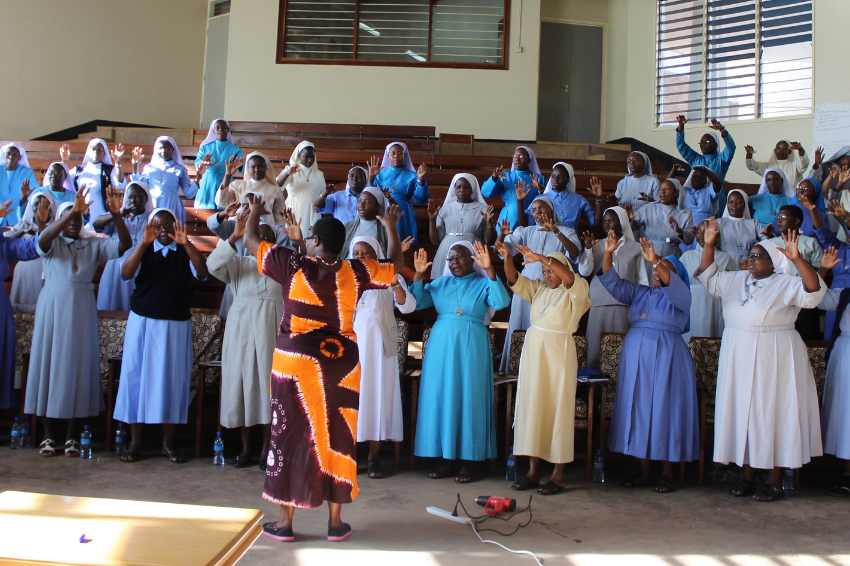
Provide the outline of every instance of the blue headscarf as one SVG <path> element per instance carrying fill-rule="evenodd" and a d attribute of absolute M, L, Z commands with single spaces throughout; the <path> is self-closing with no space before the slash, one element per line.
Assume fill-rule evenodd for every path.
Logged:
<path fill-rule="evenodd" d="M 669 255 L 662 258 L 671 262 L 676 270 L 676 274 L 680 277 L 688 289 L 690 289 L 689 275 L 687 269 L 677 257 L 672 255 Z M 690 332 L 690 316 L 685 326 L 685 333 Z"/>
<path fill-rule="evenodd" d="M 825 208 L 823 189 L 821 182 L 812 177 L 808 177 L 802 181 L 809 181 L 815 187 L 816 195 L 813 201 L 821 216 L 823 222 L 829 223 L 827 212 Z M 798 197 L 795 192 L 794 198 L 788 204 L 795 205 L 801 209 L 804 216 L 804 221 L 800 228 L 800 233 L 807 236 L 813 237 L 815 232 L 812 221 L 811 214 L 808 209 L 799 203 Z M 778 231 L 775 226 L 775 231 Z"/>

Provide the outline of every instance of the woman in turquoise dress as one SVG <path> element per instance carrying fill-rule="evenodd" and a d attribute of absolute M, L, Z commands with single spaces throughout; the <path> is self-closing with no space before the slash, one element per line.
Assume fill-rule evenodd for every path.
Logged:
<path fill-rule="evenodd" d="M 415 212 L 411 201 L 421 205 L 427 204 L 430 198 L 428 185 L 424 178 L 427 171 L 424 162 L 416 169 L 413 164 L 406 144 L 396 141 L 386 146 L 383 158 L 379 167 L 377 158 L 372 158 L 369 163 L 369 174 L 373 185 L 389 193 L 398 206 L 402 214 L 398 224 L 399 235 L 402 241 L 409 237 L 413 237 L 413 245 L 418 242 L 418 227 Z"/>
<path fill-rule="evenodd" d="M 493 174 L 484 181 L 481 190 L 485 198 L 501 197 L 505 205 L 498 218 L 498 226 L 505 218 L 509 221 L 511 229 L 517 228 L 518 222 L 516 185 L 521 181 L 523 187 L 528 188 L 528 195 L 524 198 L 522 209 L 526 210 L 537 196 L 543 192 L 544 180 L 533 151 L 527 146 L 518 146 L 515 150 L 512 160 L 511 170 L 506 172 L 502 166 L 497 167 Z"/>
<path fill-rule="evenodd" d="M 442 464 L 430 473 L 429 477 L 436 479 L 450 475 L 455 467 L 452 461 L 461 460 L 455 479 L 459 484 L 472 481 L 471 462 L 497 457 L 493 406 L 493 372 L 491 347 L 487 325 L 494 311 L 509 307 L 510 296 L 493 268 L 488 250 L 479 242 L 458 241 L 449 249 L 444 275 L 426 284 L 424 280 L 432 265 L 423 249 L 418 250 L 414 259 L 416 273 L 410 290 L 417 302 L 417 311 L 434 307 L 439 315 L 432 329 L 423 360 L 414 453 L 421 457 L 444 458 Z"/>
<path fill-rule="evenodd" d="M 224 178 L 227 160 L 234 156 L 245 158 L 240 148 L 232 142 L 232 137 L 229 123 L 223 119 L 216 119 L 211 123 L 209 133 L 200 146 L 196 157 L 195 164 L 196 169 L 200 167 L 205 160 L 208 164 L 205 173 L 201 180 L 194 202 L 194 208 L 218 210 L 222 208 L 215 204 L 215 195 Z"/>
<path fill-rule="evenodd" d="M 753 218 L 764 226 L 769 226 L 775 223 L 780 208 L 788 204 L 796 196 L 794 188 L 790 184 L 784 171 L 780 168 L 771 168 L 765 171 L 762 182 L 756 195 L 749 197 L 749 206 Z"/>

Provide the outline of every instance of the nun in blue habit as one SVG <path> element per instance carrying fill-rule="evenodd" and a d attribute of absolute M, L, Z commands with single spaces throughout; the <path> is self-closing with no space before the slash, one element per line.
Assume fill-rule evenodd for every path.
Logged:
<path fill-rule="evenodd" d="M 644 200 L 643 195 L 650 197 L 654 200 L 658 200 L 659 181 L 653 174 L 650 159 L 644 152 L 634 151 L 627 156 L 627 176 L 618 182 L 615 194 L 620 207 L 630 204 L 635 212 L 650 201 Z"/>
<path fill-rule="evenodd" d="M 373 175 L 372 185 L 388 191 L 399 207 L 400 217 L 397 228 L 402 240 L 412 236 L 414 245 L 418 242 L 418 227 L 414 209 L 411 201 L 421 205 L 427 204 L 430 198 L 428 185 L 424 178 L 426 171 L 424 163 L 417 169 L 413 165 L 409 151 L 405 143 L 396 141 L 386 145 L 380 171 Z M 370 176 L 374 169 L 370 163 Z"/>
<path fill-rule="evenodd" d="M 532 149 L 525 146 L 518 146 L 515 150 L 512 160 L 511 170 L 506 173 L 500 165 L 494 173 L 485 180 L 481 188 L 483 194 L 485 198 L 501 197 L 505 205 L 501 211 L 497 221 L 500 226 L 503 220 L 507 219 L 512 229 L 518 226 L 518 212 L 516 186 L 520 180 L 524 183 L 528 193 L 523 199 L 522 210 L 530 207 L 534 199 L 540 194 L 538 189 L 534 185 L 535 180 L 539 187 L 544 187 L 544 180 Z"/>
<path fill-rule="evenodd" d="M 720 179 L 722 185 L 736 150 L 736 145 L 730 133 L 716 119 L 712 119 L 709 127 L 713 130 L 706 133 L 700 138 L 699 146 L 701 154 L 695 151 L 685 142 L 684 126 L 688 119 L 681 115 L 677 120 L 679 124 L 676 130 L 676 143 L 679 153 L 691 167 L 702 165 L 713 171 Z M 726 208 L 726 196 L 725 191 L 721 189 L 718 195 L 718 211 Z M 722 136 L 725 146 L 723 152 L 719 151 L 720 140 Z"/>
<path fill-rule="evenodd" d="M 0 203 L 12 199 L 12 212 L 0 220 L 0 226 L 11 227 L 18 223 L 26 207 L 21 205 L 21 186 L 25 179 L 29 182 L 29 190 L 33 191 L 41 187 L 29 165 L 28 157 L 24 148 L 18 145 L 11 143 L 0 148 L 0 156 L 4 160 L 0 166 Z"/>
<path fill-rule="evenodd" d="M 196 157 L 195 164 L 196 170 L 206 158 L 209 164 L 199 184 L 199 189 L 195 197 L 194 208 L 218 210 L 222 208 L 215 204 L 215 195 L 223 180 L 225 173 L 227 160 L 234 156 L 244 159 L 243 153 L 239 147 L 233 143 L 229 122 L 223 119 L 213 120 L 207 136 L 200 146 Z"/>
<path fill-rule="evenodd" d="M 598 279 L 615 299 L 630 306 L 629 315 L 630 328 L 623 343 L 618 372 L 618 384 L 610 427 L 608 446 L 610 450 L 639 458 L 642 472 L 622 483 L 624 487 L 635 487 L 650 482 L 650 460 L 663 460 L 663 472 L 654 490 L 659 493 L 668 493 L 674 490 L 673 463 L 699 459 L 699 446 L 696 387 L 693 358 L 681 334 L 688 330 L 691 296 L 687 270 L 675 256 L 658 257 L 650 243 L 643 238 L 641 246 L 644 259 L 653 266 L 652 286 L 640 285 L 621 279 L 612 267 L 612 255 L 619 241 L 610 234 L 605 243 L 605 255 Z"/>

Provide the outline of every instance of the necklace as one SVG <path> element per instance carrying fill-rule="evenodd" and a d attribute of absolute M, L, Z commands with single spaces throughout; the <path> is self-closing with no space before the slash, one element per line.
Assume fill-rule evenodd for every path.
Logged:
<path fill-rule="evenodd" d="M 72 257 L 72 272 L 77 273 L 79 269 L 78 265 L 77 256 L 78 251 L 76 247 L 78 240 L 73 240 L 68 247 L 70 253 Z"/>
<path fill-rule="evenodd" d="M 551 297 L 555 297 L 555 293 L 547 293 L 549 296 L 543 307 L 539 312 L 538 316 L 541 317 L 545 314 L 546 310 L 547 310 L 554 299 Z"/>
<path fill-rule="evenodd" d="M 464 312 L 461 307 L 461 299 L 462 297 L 459 292 L 459 286 L 457 282 L 457 278 L 454 278 L 454 282 L 456 291 L 456 297 L 458 306 L 454 313 L 458 316 L 461 316 Z"/>
<path fill-rule="evenodd" d="M 331 267 L 336 266 L 336 264 L 341 260 L 336 260 L 330 263 L 325 260 L 320 256 L 316 256 L 317 260 L 321 262 L 324 266 Z"/>

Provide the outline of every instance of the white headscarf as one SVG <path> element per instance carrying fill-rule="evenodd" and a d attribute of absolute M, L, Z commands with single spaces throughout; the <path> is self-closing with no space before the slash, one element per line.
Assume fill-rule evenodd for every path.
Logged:
<path fill-rule="evenodd" d="M 233 144 L 229 123 L 228 121 L 222 118 L 212 120 L 209 129 L 208 135 L 200 145 L 204 145 L 214 141 L 218 141 L 214 129 L 216 123 L 220 121 L 225 123 L 228 127 L 227 141 Z"/>
<path fill-rule="evenodd" d="M 90 153 L 94 145 L 101 145 L 104 151 L 104 154 L 102 159 L 102 163 L 112 166 L 113 164 L 112 158 L 107 145 L 105 141 L 99 138 L 92 138 L 89 143 L 80 168 L 81 171 L 91 160 Z"/>
<path fill-rule="evenodd" d="M 376 254 L 379 260 L 384 260 L 385 257 L 379 243 L 375 238 L 367 236 L 358 236 L 353 238 L 350 244 L 348 257 L 352 257 L 354 252 L 354 248 L 357 243 L 366 243 L 371 247 Z"/>
<path fill-rule="evenodd" d="M 159 136 L 154 144 L 153 155 L 150 162 L 153 164 L 161 163 L 163 167 L 165 164 L 162 159 L 158 154 L 157 149 L 161 144 L 163 142 L 167 142 L 173 147 L 172 160 L 177 164 L 182 165 L 183 163 L 182 155 L 177 144 L 171 136 Z"/>
<path fill-rule="evenodd" d="M 13 147 L 18 149 L 21 157 L 18 164 L 30 168 L 27 154 L 25 149 L 19 145 L 14 143 L 10 143 L 5 145 L 0 148 L 0 153 L 5 159 L 5 154 L 7 150 Z"/>
<path fill-rule="evenodd" d="M 727 204 L 722 216 L 724 218 L 729 218 L 735 220 L 748 220 L 752 219 L 748 204 L 748 196 L 742 191 L 738 189 L 734 189 L 729 191 L 727 195 Z M 728 201 L 734 192 L 740 194 L 744 201 L 744 212 L 742 218 L 736 218 L 731 216 L 728 209 Z"/>
<path fill-rule="evenodd" d="M 556 167 L 561 166 L 567 170 L 569 178 L 566 190 L 572 193 L 576 193 L 576 183 L 574 169 L 571 165 L 565 162 L 557 162 L 552 169 L 553 173 Z M 545 188 L 544 194 L 555 191 L 552 187 L 551 174 Z"/>
<path fill-rule="evenodd" d="M 628 240 L 635 241 L 633 233 L 627 213 L 624 208 L 617 206 L 607 208 L 604 212 L 613 211 L 618 217 L 620 222 L 623 238 Z"/>
<path fill-rule="evenodd" d="M 444 269 L 443 276 L 453 276 L 449 266 L 448 257 L 452 249 L 456 247 L 463 247 L 467 249 L 472 253 L 473 257 L 477 255 L 473 246 L 474 245 L 465 240 L 461 240 L 452 244 L 447 251 L 446 256 L 446 264 Z M 473 272 L 479 277 L 489 278 L 485 270 L 478 265 L 479 264 L 473 260 Z M 495 310 L 491 307 L 485 317 L 483 322 L 485 326 L 489 325 Z"/>
<path fill-rule="evenodd" d="M 54 217 L 56 221 L 61 217 L 64 211 L 68 209 L 73 209 L 75 202 L 65 202 L 60 204 L 56 210 L 56 213 Z M 79 235 L 79 239 L 87 238 L 91 238 L 104 237 L 96 232 L 88 230 L 81 228 Z"/>
<path fill-rule="evenodd" d="M 793 199 L 796 193 L 794 189 L 791 185 L 783 169 L 776 167 L 765 170 L 763 177 L 760 187 L 759 186 L 758 194 L 765 194 L 770 193 L 766 183 L 766 177 L 768 173 L 773 172 L 778 174 L 781 176 L 783 184 L 783 192 L 788 199 Z"/>
<path fill-rule="evenodd" d="M 720 153 L 720 140 L 721 138 L 717 131 L 713 130 L 708 130 L 707 134 L 714 138 L 714 139 L 716 143 L 716 148 L 714 154 Z"/>
<path fill-rule="evenodd" d="M 384 351 L 385 355 L 391 355 L 396 352 L 397 338 L 397 327 L 393 310 L 394 306 L 393 300 L 391 296 L 387 296 L 388 304 L 379 304 L 375 310 L 380 326 Z M 353 239 L 350 244 L 348 257 L 352 257 L 356 243 L 364 243 L 370 246 L 376 254 L 379 260 L 386 259 L 378 242 L 375 238 L 364 236 L 358 236 Z M 388 290 L 382 289 L 372 290 L 366 292 L 379 293 L 384 293 Z M 400 281 L 406 290 L 406 284 L 396 276 L 395 281 Z M 360 301 L 358 301 L 358 308 L 360 308 Z"/>
<path fill-rule="evenodd" d="M 393 168 L 389 157 L 389 153 L 392 146 L 397 145 L 403 148 L 404 155 L 404 160 L 403 167 L 408 170 L 416 173 L 416 170 L 411 159 L 409 151 L 406 144 L 395 140 L 386 146 L 381 166 L 382 170 Z"/>
<path fill-rule="evenodd" d="M 176 222 L 177 220 L 176 215 L 171 209 L 163 207 L 159 207 L 152 210 L 147 220 L 147 225 L 153 222 L 156 215 L 161 212 L 167 212 L 173 217 Z"/>
<path fill-rule="evenodd" d="M 47 170 L 43 182 L 43 186 L 49 187 L 49 174 L 50 168 L 54 165 L 59 165 L 64 169 L 65 173 L 65 177 L 63 183 L 63 187 L 68 191 L 72 192 L 76 192 L 70 172 L 69 168 L 65 163 L 60 161 L 51 163 Z"/>
<path fill-rule="evenodd" d="M 386 212 L 386 201 L 383 193 L 380 189 L 370 186 L 366 186 L 360 194 L 367 193 L 373 196 L 378 202 L 380 208 L 378 214 L 380 216 L 384 216 Z"/>
<path fill-rule="evenodd" d="M 514 150 L 521 149 L 526 151 L 528 155 L 529 159 L 528 171 L 538 175 L 542 175 L 534 153 L 532 149 L 526 146 L 517 146 Z M 516 170 L 515 165 L 512 160 L 511 171 Z"/>
<path fill-rule="evenodd" d="M 628 155 L 635 154 L 640 155 L 643 159 L 645 163 L 644 171 L 645 175 L 649 176 L 653 175 L 651 167 L 651 163 L 648 155 L 642 152 L 638 151 L 631 151 Z M 629 171 L 627 165 L 627 176 L 633 176 L 633 174 Z"/>
<path fill-rule="evenodd" d="M 126 208 L 128 205 L 128 196 L 130 188 L 135 185 L 144 190 L 147 196 L 147 200 L 145 206 L 145 212 L 150 213 L 154 209 L 153 202 L 148 184 L 141 181 L 131 181 L 124 190 L 122 208 Z"/>
<path fill-rule="evenodd" d="M 449 187 L 447 191 L 443 206 L 448 205 L 449 203 L 457 201 L 456 188 L 457 181 L 462 178 L 466 180 L 471 186 L 473 193 L 473 200 L 476 200 L 486 206 L 486 202 L 481 192 L 479 183 L 476 177 L 468 173 L 457 173 L 452 179 Z"/>
<path fill-rule="evenodd" d="M 294 149 L 289 160 L 289 165 L 287 171 L 296 165 L 299 165 L 298 173 L 302 174 L 309 181 L 314 171 L 318 171 L 318 160 L 314 159 L 312 166 L 308 169 L 303 167 L 300 155 L 302 150 L 309 147 L 314 149 L 315 153 L 315 145 L 311 142 L 304 140 L 297 145 Z"/>
<path fill-rule="evenodd" d="M 57 211 L 58 209 L 57 202 L 50 191 L 40 191 L 32 194 L 26 206 L 26 208 L 22 216 L 21 221 L 25 223 L 33 224 L 35 223 L 34 214 L 34 210 L 35 202 L 38 198 L 43 197 L 49 200 L 51 207 L 51 213 L 54 220 L 57 218 Z"/>
<path fill-rule="evenodd" d="M 761 246 L 769 254 L 774 267 L 774 273 L 783 274 L 789 273 L 790 264 L 786 256 L 780 252 L 778 246 L 774 243 L 768 240 L 757 242 L 757 245 Z"/>
<path fill-rule="evenodd" d="M 350 169 L 359 169 L 364 173 L 364 177 L 366 181 L 366 185 L 363 187 L 365 188 L 369 186 L 370 177 L 367 169 L 361 166 L 355 166 Z M 346 190 L 351 191 L 351 187 L 346 176 Z"/>
<path fill-rule="evenodd" d="M 260 152 L 256 151 L 246 155 L 245 162 L 245 173 L 243 177 L 243 181 L 248 192 L 258 192 L 267 193 L 257 188 L 267 184 L 273 185 L 276 191 L 272 190 L 272 194 L 280 194 L 282 197 L 282 192 L 276 181 L 275 172 L 271 162 L 267 156 Z M 248 162 L 254 157 L 260 157 L 266 162 L 266 174 L 264 179 L 258 181 L 248 174 Z"/>
<path fill-rule="evenodd" d="M 659 183 L 659 188 L 663 182 L 668 181 L 675 186 L 678 192 L 677 207 L 680 210 L 684 211 L 688 211 L 686 203 L 686 195 L 687 193 L 681 182 L 678 179 L 672 178 L 668 179 L 665 179 Z"/>

